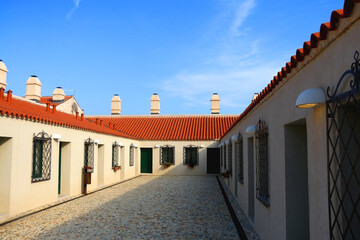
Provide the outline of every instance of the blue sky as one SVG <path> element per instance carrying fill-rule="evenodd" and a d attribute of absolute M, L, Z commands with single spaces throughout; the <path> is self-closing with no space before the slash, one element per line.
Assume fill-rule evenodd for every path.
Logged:
<path fill-rule="evenodd" d="M 118 93 L 122 101 L 122 115 L 150 114 L 150 98 L 153 93 L 158 93 L 161 100 L 161 114 L 210 114 L 210 99 L 214 91 L 220 94 L 221 114 L 240 114 L 249 104 L 254 92 L 260 92 L 303 43 L 310 39 L 311 33 L 319 31 L 321 22 L 329 22 L 332 10 L 343 8 L 343 0 L 281 0 L 275 1 L 257 0 L 78 0 L 0 0 L 1 7 L 0 22 L 0 57 L 8 67 L 7 89 L 12 89 L 15 95 L 25 96 L 25 84 L 28 77 L 33 74 L 37 75 L 42 83 L 42 96 L 49 96 L 58 85 L 67 90 L 74 90 L 75 96 L 87 115 L 100 114 L 110 114 L 110 101 L 114 93 Z M 66 91 L 70 95 L 74 91 Z"/>

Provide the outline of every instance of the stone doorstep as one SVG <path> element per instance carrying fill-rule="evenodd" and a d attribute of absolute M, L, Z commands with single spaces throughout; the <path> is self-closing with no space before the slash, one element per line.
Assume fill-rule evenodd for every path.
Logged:
<path fill-rule="evenodd" d="M 253 227 L 253 224 L 249 219 L 243 212 L 239 204 L 236 199 L 236 198 L 229 189 L 228 185 L 226 183 L 225 185 L 225 180 L 223 177 L 219 177 L 221 183 L 224 189 L 227 196 L 228 196 L 230 203 L 232 206 L 238 219 L 240 222 L 243 229 L 249 240 L 260 240 L 260 239 Z"/>
<path fill-rule="evenodd" d="M 66 202 L 74 200 L 78 198 L 86 196 L 86 195 L 82 194 L 78 194 L 73 196 L 65 195 L 58 195 L 58 201 L 53 202 L 49 204 L 44 205 L 15 215 L 11 217 L 8 217 L 8 213 L 0 213 L 0 226 L 14 221 L 28 216 L 42 211 L 56 206 Z M 137 175 L 137 176 L 127 179 L 122 180 L 119 182 L 107 185 L 104 185 L 97 188 L 98 189 L 89 190 L 87 195 L 92 194 L 93 193 L 113 186 L 131 180 L 140 176 L 141 175 Z"/>

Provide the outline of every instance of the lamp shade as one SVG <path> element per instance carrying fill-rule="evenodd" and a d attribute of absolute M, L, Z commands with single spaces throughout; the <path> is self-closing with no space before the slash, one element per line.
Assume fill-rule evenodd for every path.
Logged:
<path fill-rule="evenodd" d="M 233 135 L 231 139 L 234 141 L 237 141 L 238 139 L 238 135 L 236 134 L 237 135 Z"/>
<path fill-rule="evenodd" d="M 322 88 L 311 88 L 304 90 L 298 97 L 296 101 L 296 107 L 301 108 L 311 108 L 319 104 L 324 104 L 326 101 L 325 94 Z"/>
<path fill-rule="evenodd" d="M 61 139 L 61 135 L 56 133 L 56 134 L 53 135 L 53 139 L 57 140 L 60 139 Z"/>
<path fill-rule="evenodd" d="M 254 124 L 255 125 L 251 125 L 247 127 L 246 132 L 247 133 L 251 134 L 255 133 L 256 129 L 256 125 Z"/>

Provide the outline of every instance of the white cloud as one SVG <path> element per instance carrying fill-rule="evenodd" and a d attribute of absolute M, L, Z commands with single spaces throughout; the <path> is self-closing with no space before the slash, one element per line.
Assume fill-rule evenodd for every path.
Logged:
<path fill-rule="evenodd" d="M 245 20 L 249 15 L 251 11 L 255 6 L 255 0 L 246 0 L 237 6 L 235 18 L 232 25 L 230 29 L 231 34 L 234 36 L 239 36 L 240 34 L 239 28 L 240 28 Z"/>
<path fill-rule="evenodd" d="M 162 82 L 163 90 L 170 96 L 184 99 L 187 106 L 208 105 L 212 93 L 217 91 L 221 100 L 221 106 L 225 106 L 230 108 L 234 108 L 233 112 L 238 113 L 250 104 L 252 97 L 255 92 L 260 92 L 272 79 L 279 69 L 282 63 L 277 60 L 265 61 L 264 57 L 261 53 L 266 47 L 262 40 L 250 38 L 239 34 L 239 30 L 255 5 L 255 0 L 247 0 L 237 3 L 237 7 L 229 6 L 233 8 L 234 17 L 226 22 L 221 23 L 228 28 L 227 34 L 220 36 L 222 39 L 222 46 L 218 52 L 213 58 L 205 61 L 201 64 L 202 70 L 198 70 L 192 71 L 184 70 L 172 77 Z"/>
<path fill-rule="evenodd" d="M 82 0 L 73 0 L 74 4 L 74 7 L 70 10 L 66 16 L 66 19 L 70 19 L 73 14 L 79 6 L 79 5 Z"/>

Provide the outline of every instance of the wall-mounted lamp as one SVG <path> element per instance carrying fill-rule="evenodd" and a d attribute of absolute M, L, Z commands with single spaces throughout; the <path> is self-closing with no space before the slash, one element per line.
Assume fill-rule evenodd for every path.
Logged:
<path fill-rule="evenodd" d="M 54 140 L 58 140 L 61 139 L 61 135 L 59 134 L 54 134 L 53 137 Z"/>
<path fill-rule="evenodd" d="M 250 134 L 254 134 L 256 131 L 256 125 L 254 124 L 255 125 L 251 125 L 247 127 L 246 132 L 246 133 Z"/>
<path fill-rule="evenodd" d="M 238 136 L 240 135 L 237 134 L 235 135 L 233 135 L 231 139 L 234 141 L 238 141 Z"/>
<path fill-rule="evenodd" d="M 324 104 L 326 101 L 325 93 L 324 92 L 322 88 L 311 88 L 304 90 L 298 97 L 296 101 L 296 107 L 301 108 L 311 108 L 315 106 L 320 104 Z"/>
<path fill-rule="evenodd" d="M 160 145 L 156 145 L 153 147 L 158 148 L 160 147 Z"/>
<path fill-rule="evenodd" d="M 199 148 L 204 148 L 205 146 L 204 145 L 200 145 Z"/>
<path fill-rule="evenodd" d="M 100 142 L 100 140 L 99 139 L 95 139 L 94 142 L 95 144 L 99 144 Z"/>

